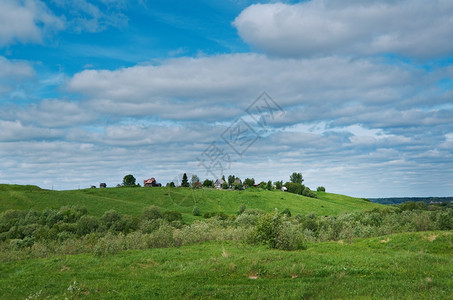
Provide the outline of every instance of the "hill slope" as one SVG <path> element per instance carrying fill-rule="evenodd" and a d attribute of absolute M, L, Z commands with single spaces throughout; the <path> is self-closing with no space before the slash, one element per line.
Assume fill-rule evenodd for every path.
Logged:
<path fill-rule="evenodd" d="M 197 218 L 192 215 L 193 206 L 198 206 L 201 213 L 208 212 L 224 212 L 228 214 L 235 214 L 241 204 L 245 204 L 247 208 L 257 208 L 269 212 L 277 208 L 281 211 L 287 207 L 293 215 L 313 213 L 320 215 L 336 215 L 342 212 L 380 207 L 381 205 L 368 202 L 362 199 L 328 193 L 318 193 L 318 199 L 311 198 L 275 190 L 270 191 L 255 189 L 249 189 L 242 191 L 237 191 L 206 189 L 170 188 L 123 188 L 89 189 L 62 191 L 44 190 L 34 186 L 0 185 L 0 212 L 10 209 L 26 209 L 33 208 L 37 210 L 42 210 L 46 208 L 58 208 L 67 205 L 85 206 L 90 214 L 99 216 L 109 209 L 114 209 L 123 214 L 136 215 L 140 214 L 143 208 L 153 205 L 158 206 L 165 210 L 175 210 L 182 213 L 186 221 L 191 221 Z"/>

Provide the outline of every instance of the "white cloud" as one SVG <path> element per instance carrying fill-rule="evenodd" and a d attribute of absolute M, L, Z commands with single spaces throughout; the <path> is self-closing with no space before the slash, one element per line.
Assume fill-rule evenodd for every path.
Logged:
<path fill-rule="evenodd" d="M 432 1 L 416 0 L 408 1 L 404 0 L 388 1 L 353 1 L 313 0 L 294 4 L 277 3 L 273 4 L 259 4 L 251 5 L 240 14 L 233 23 L 244 41 L 272 55 L 296 57 L 341 54 L 363 54 L 394 53 L 417 58 L 433 58 L 452 55 L 453 44 L 449 42 L 453 32 L 453 2 L 446 0 Z"/>
<path fill-rule="evenodd" d="M 22 1 L 8 0 L 0 0 L 0 47 L 18 42 L 23 43 L 38 43 L 42 42 L 44 36 L 49 32 L 58 31 L 64 29 L 64 22 L 52 13 L 43 2 L 36 0 L 26 0 Z"/>

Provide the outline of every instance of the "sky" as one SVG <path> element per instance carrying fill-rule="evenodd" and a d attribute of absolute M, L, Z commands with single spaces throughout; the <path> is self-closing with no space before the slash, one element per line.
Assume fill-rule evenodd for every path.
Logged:
<path fill-rule="evenodd" d="M 198 0 L 191 1 L 115 0 L 0 0 L 0 183 L 37 185 L 43 188 L 59 190 L 85 188 L 105 182 L 108 187 L 116 186 L 129 173 L 139 181 L 153 177 L 163 184 L 179 178 L 184 173 L 210 179 L 233 174 L 242 178 L 253 177 L 257 181 L 288 181 L 291 172 L 301 172 L 309 188 L 324 186 L 328 192 L 364 197 L 453 196 L 453 2 L 449 0 L 324 0 L 298 1 Z"/>

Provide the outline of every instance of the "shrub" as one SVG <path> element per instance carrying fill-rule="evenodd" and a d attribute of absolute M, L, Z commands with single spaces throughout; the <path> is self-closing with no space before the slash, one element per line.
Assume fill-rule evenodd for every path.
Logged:
<path fill-rule="evenodd" d="M 163 219 L 169 222 L 180 221 L 182 221 L 182 214 L 180 212 L 174 211 L 167 211 L 162 214 Z"/>
<path fill-rule="evenodd" d="M 194 216 L 200 216 L 201 215 L 198 207 L 196 206 L 194 207 L 192 212 Z"/>
<path fill-rule="evenodd" d="M 259 242 L 267 245 L 271 248 L 276 248 L 277 244 L 277 238 L 279 230 L 282 225 L 282 220 L 277 210 L 274 214 L 268 214 L 260 218 L 257 225 L 255 229 L 255 233 L 256 239 Z"/>
<path fill-rule="evenodd" d="M 78 220 L 77 225 L 76 232 L 79 236 L 83 236 L 88 234 L 96 232 L 100 225 L 99 219 L 93 216 L 84 215 Z"/>
<path fill-rule="evenodd" d="M 241 204 L 239 208 L 238 215 L 241 215 L 246 209 L 246 205 L 245 204 Z"/>
<path fill-rule="evenodd" d="M 203 214 L 203 218 L 211 218 L 216 217 L 221 220 L 227 220 L 229 216 L 223 212 L 207 212 Z"/>
<path fill-rule="evenodd" d="M 302 232 L 295 226 L 294 226 L 288 222 L 284 222 L 278 229 L 278 233 L 276 237 L 275 242 L 276 243 L 275 248 L 282 250 L 294 250 L 307 249 L 304 236 Z"/>
<path fill-rule="evenodd" d="M 159 207 L 153 205 L 153 206 L 148 207 L 143 209 L 142 216 L 140 217 L 144 220 L 150 220 L 162 218 L 162 214 Z"/>
<path fill-rule="evenodd" d="M 291 213 L 289 209 L 287 207 L 286 209 L 282 211 L 282 215 L 286 215 L 287 217 L 291 217 Z"/>
<path fill-rule="evenodd" d="M 160 228 L 151 234 L 148 241 L 148 247 L 153 248 L 161 248 L 172 247 L 174 244 L 174 240 L 173 236 L 174 228 L 166 224 L 163 224 Z"/>
<path fill-rule="evenodd" d="M 320 186 L 318 187 L 317 188 L 317 192 L 325 192 L 326 191 L 325 187 L 321 186 Z"/>

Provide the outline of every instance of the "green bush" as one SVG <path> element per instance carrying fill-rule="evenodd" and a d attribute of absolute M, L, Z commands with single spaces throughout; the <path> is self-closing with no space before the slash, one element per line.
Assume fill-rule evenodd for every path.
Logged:
<path fill-rule="evenodd" d="M 215 217 L 221 220 L 227 220 L 229 216 L 223 212 L 207 212 L 203 214 L 203 218 L 211 218 Z"/>
<path fill-rule="evenodd" d="M 178 221 L 182 221 L 182 214 L 180 212 L 174 211 L 167 211 L 162 214 L 162 218 L 167 221 L 170 222 Z"/>
<path fill-rule="evenodd" d="M 241 204 L 239 208 L 238 215 L 242 214 L 246 209 L 246 205 L 245 204 Z"/>
<path fill-rule="evenodd" d="M 153 205 L 149 207 L 143 209 L 141 217 L 142 220 L 150 220 L 162 218 L 162 214 L 159 207 Z"/>
<path fill-rule="evenodd" d="M 321 186 L 320 186 L 318 187 L 317 188 L 317 192 L 325 192 L 326 191 L 325 187 Z"/>
<path fill-rule="evenodd" d="M 198 207 L 196 206 L 194 207 L 192 212 L 194 216 L 200 216 L 201 215 Z"/>
<path fill-rule="evenodd" d="M 79 219 L 77 223 L 76 232 L 79 236 L 83 236 L 92 233 L 96 232 L 100 225 L 100 223 L 99 219 L 93 216 L 84 215 Z"/>
<path fill-rule="evenodd" d="M 291 217 L 291 213 L 289 209 L 287 208 L 282 211 L 282 215 L 286 215 L 287 217 Z"/>
<path fill-rule="evenodd" d="M 259 242 L 267 245 L 271 248 L 277 248 L 277 238 L 280 228 L 282 225 L 282 220 L 281 215 L 278 214 L 278 210 L 273 214 L 267 214 L 261 217 L 258 221 L 258 223 L 255 229 L 255 233 L 256 239 Z"/>

